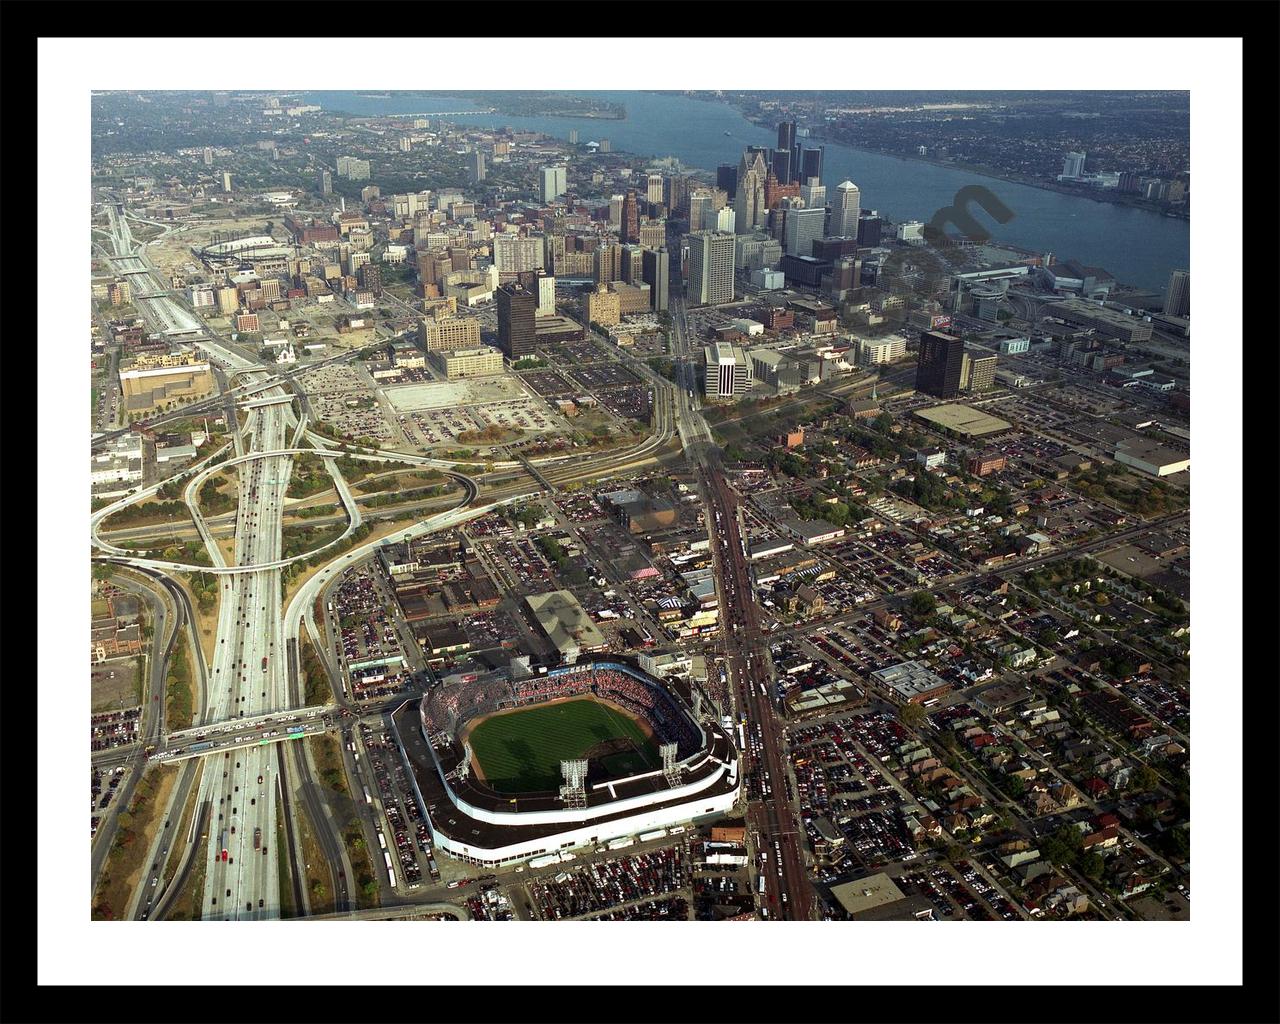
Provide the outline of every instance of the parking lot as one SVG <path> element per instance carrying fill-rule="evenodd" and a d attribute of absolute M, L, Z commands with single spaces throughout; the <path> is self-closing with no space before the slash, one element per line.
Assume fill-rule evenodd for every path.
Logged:
<path fill-rule="evenodd" d="M 329 597 L 330 612 L 337 624 L 338 634 L 334 647 L 349 685 L 352 699 L 358 701 L 390 696 L 409 687 L 412 681 L 411 665 L 395 623 L 395 604 L 388 594 L 376 563 L 367 563 L 347 570 Z"/>
<path fill-rule="evenodd" d="M 99 751 L 131 744 L 137 742 L 142 709 L 137 707 L 91 715 L 91 751 Z"/>
<path fill-rule="evenodd" d="M 91 769 L 91 838 L 96 835 L 100 820 L 99 814 L 110 806 L 118 788 L 124 778 L 126 770 L 125 766 L 105 769 L 95 768 Z"/>
<path fill-rule="evenodd" d="M 689 876 L 685 843 L 629 857 L 578 866 L 561 872 L 551 878 L 531 881 L 528 887 L 537 919 L 556 920 L 587 916 L 602 919 L 646 919 L 650 913 L 666 919 L 688 919 L 688 905 L 684 899 L 662 901 L 605 917 L 599 916 L 621 905 L 678 892 L 686 886 Z"/>
<path fill-rule="evenodd" d="M 389 855 L 407 889 L 419 888 L 424 870 L 431 872 L 433 856 L 429 827 L 418 806 L 399 750 L 384 723 L 377 725 L 360 722 L 358 747 L 363 748 L 377 788 L 376 795 L 385 827 L 380 827 L 378 840 L 379 849 L 371 852 L 377 872 L 385 878 L 385 855 Z M 355 744 L 355 738 L 346 733 L 344 743 Z"/>

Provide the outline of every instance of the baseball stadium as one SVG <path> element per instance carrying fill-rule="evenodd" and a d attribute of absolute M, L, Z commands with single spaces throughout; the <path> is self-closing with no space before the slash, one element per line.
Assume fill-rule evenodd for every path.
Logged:
<path fill-rule="evenodd" d="M 733 808 L 739 793 L 737 754 L 727 733 L 709 719 L 702 723 L 700 695 L 692 695 L 693 705 L 634 665 L 613 659 L 568 665 L 521 680 L 497 673 L 448 681 L 395 713 L 396 728 L 438 848 L 463 861 L 486 866 L 504 865 L 682 823 L 716 818 Z"/>

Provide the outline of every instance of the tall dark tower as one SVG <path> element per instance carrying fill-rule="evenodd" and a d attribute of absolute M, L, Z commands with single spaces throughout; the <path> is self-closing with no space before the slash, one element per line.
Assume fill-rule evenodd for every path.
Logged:
<path fill-rule="evenodd" d="M 792 153 L 790 148 L 781 148 L 773 151 L 772 170 L 779 183 L 786 184 L 793 183 Z"/>
<path fill-rule="evenodd" d="M 621 214 L 621 226 L 620 235 L 622 243 L 639 243 L 639 215 L 636 194 L 634 190 L 628 190 L 624 198 Z"/>
<path fill-rule="evenodd" d="M 816 177 L 821 181 L 822 176 L 823 146 L 815 149 L 803 149 L 799 180 L 804 181 L 811 177 Z"/>
<path fill-rule="evenodd" d="M 794 121 L 783 121 L 778 124 L 778 149 L 790 151 L 795 144 L 796 132 L 796 126 Z"/>
<path fill-rule="evenodd" d="M 930 331 L 921 333 L 916 382 L 916 390 L 944 399 L 956 398 L 959 394 L 964 352 L 963 339 L 937 331 Z"/>
<path fill-rule="evenodd" d="M 514 283 L 500 286 L 496 293 L 499 346 L 508 359 L 514 360 L 533 353 L 536 342 L 535 318 L 538 300 L 537 295 Z"/>
<path fill-rule="evenodd" d="M 737 166 L 733 164 L 720 164 L 717 169 L 717 188 L 724 190 L 730 201 L 735 198 L 737 183 Z M 697 229 L 696 225 L 693 229 Z"/>
<path fill-rule="evenodd" d="M 774 156 L 773 169 L 780 182 L 785 184 L 800 180 L 800 170 L 795 159 L 796 143 L 796 125 L 794 121 L 783 121 L 778 124 L 778 146 Z"/>

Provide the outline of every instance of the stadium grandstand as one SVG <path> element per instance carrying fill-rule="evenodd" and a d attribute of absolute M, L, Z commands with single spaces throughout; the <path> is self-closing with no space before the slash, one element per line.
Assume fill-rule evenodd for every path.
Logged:
<path fill-rule="evenodd" d="M 727 732 L 713 722 L 703 723 L 680 697 L 634 665 L 619 660 L 576 663 L 515 681 L 500 673 L 455 677 L 395 713 L 396 730 L 437 846 L 458 859 L 481 865 L 512 864 L 555 851 L 590 845 L 678 823 L 709 820 L 729 812 L 737 802 L 740 788 L 737 753 Z"/>

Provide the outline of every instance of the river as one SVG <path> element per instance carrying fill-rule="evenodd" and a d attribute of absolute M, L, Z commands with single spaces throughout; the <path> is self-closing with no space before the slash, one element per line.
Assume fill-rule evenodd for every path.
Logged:
<path fill-rule="evenodd" d="M 965 170 L 870 152 L 831 142 L 825 144 L 823 179 L 830 193 L 846 177 L 860 187 L 862 207 L 878 210 L 894 221 L 930 219 L 937 210 L 950 205 L 956 192 L 968 183 L 988 187 L 1015 215 L 1004 225 L 995 224 L 974 208 L 997 241 L 1107 269 L 1120 281 L 1162 295 L 1171 270 L 1189 268 L 1189 222 L 1143 210 L 1017 184 Z M 514 116 L 499 114 L 454 114 L 455 123 L 538 131 L 563 140 L 575 129 L 581 142 L 609 138 L 613 149 L 643 156 L 676 157 L 686 167 L 713 171 L 719 163 L 737 163 L 746 145 L 776 146 L 776 132 L 752 124 L 735 108 L 724 102 L 642 92 L 584 91 L 576 92 L 626 104 L 626 120 Z M 336 112 L 373 115 L 468 111 L 478 105 L 462 98 L 394 94 L 389 98 L 361 97 L 352 92 L 310 92 L 302 100 Z"/>

